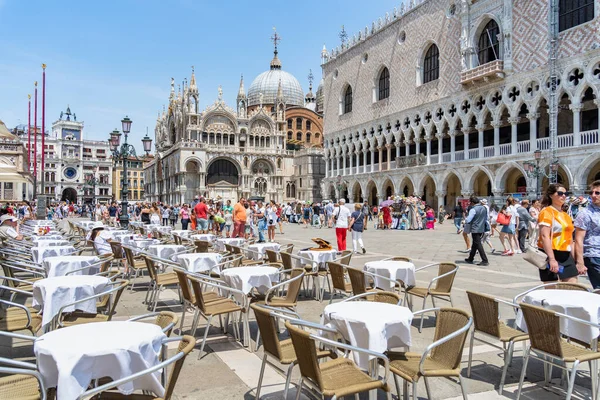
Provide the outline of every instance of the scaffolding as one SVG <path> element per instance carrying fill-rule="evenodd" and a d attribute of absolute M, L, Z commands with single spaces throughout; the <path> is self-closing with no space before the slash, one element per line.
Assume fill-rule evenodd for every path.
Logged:
<path fill-rule="evenodd" d="M 550 158 L 550 164 L 554 164 L 558 163 L 557 151 L 558 145 L 558 95 L 557 91 L 558 81 L 558 68 L 557 64 L 558 52 L 558 19 L 559 13 L 558 0 L 549 0 L 549 54 L 549 107 L 548 111 L 549 115 Z M 549 171 L 549 184 L 557 183 L 557 172 L 550 168 Z"/>

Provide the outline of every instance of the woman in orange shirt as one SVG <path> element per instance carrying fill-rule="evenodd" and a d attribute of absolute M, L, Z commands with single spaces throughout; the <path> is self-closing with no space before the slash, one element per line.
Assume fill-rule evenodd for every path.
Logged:
<path fill-rule="evenodd" d="M 194 208 L 192 208 L 191 211 L 190 219 L 191 229 L 192 231 L 196 231 L 196 227 L 197 223 L 196 216 Z"/>
<path fill-rule="evenodd" d="M 574 226 L 571 218 L 566 212 L 561 211 L 566 199 L 566 189 L 562 186 L 558 184 L 550 184 L 543 197 L 542 202 L 543 209 L 540 212 L 538 218 L 539 232 L 538 247 L 544 251 L 548 257 L 548 265 L 547 269 L 539 271 L 541 281 L 545 282 L 551 282 L 559 280 L 562 282 L 577 282 L 578 275 L 585 274 L 587 270 L 583 267 L 579 271 L 572 255 L 574 249 L 573 240 Z"/>

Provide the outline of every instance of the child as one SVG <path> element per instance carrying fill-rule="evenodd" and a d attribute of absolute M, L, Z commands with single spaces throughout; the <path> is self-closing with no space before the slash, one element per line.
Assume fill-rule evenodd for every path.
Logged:
<path fill-rule="evenodd" d="M 402 216 L 400 223 L 400 230 L 406 230 L 408 226 L 408 220 L 406 215 L 405 212 Z"/>
<path fill-rule="evenodd" d="M 233 216 L 231 210 L 227 209 L 224 216 L 225 222 L 224 228 L 226 236 L 227 237 L 229 238 L 230 236 L 231 229 L 233 225 Z"/>

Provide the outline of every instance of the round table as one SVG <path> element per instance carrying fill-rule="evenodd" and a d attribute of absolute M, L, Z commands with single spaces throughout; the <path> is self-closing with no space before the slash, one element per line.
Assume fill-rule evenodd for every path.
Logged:
<path fill-rule="evenodd" d="M 74 275 L 70 276 L 60 276 L 42 279 L 34 282 L 33 287 L 33 299 L 32 306 L 42 312 L 42 327 L 45 328 L 58 313 L 61 307 L 82 299 L 88 297 L 101 293 L 107 290 L 107 285 L 111 282 L 108 278 L 103 276 L 83 275 Z M 91 313 L 96 313 L 96 298 L 76 305 L 76 309 Z M 75 310 L 75 307 L 68 307 L 63 312 L 71 312 Z"/>
<path fill-rule="evenodd" d="M 242 291 L 248 295 L 255 287 L 260 293 L 264 293 L 272 287 L 272 282 L 279 282 L 279 271 L 276 267 L 262 266 L 251 266 L 249 267 L 238 267 L 225 269 L 221 273 L 222 279 L 231 287 Z"/>
<path fill-rule="evenodd" d="M 416 285 L 415 276 L 415 267 L 413 263 L 404 261 L 398 261 L 386 260 L 384 261 L 375 261 L 367 262 L 364 266 L 365 271 L 369 272 L 389 278 L 393 280 L 401 280 L 406 286 L 411 287 Z M 393 289 L 391 282 L 380 278 L 374 277 L 376 287 L 386 290 L 390 290 Z"/>
<path fill-rule="evenodd" d="M 334 249 L 330 250 L 321 251 L 313 250 L 302 250 L 298 252 L 299 256 L 313 260 L 313 268 L 318 268 L 320 265 L 325 263 L 325 262 L 334 260 L 337 256 L 338 252 Z M 308 263 L 304 260 L 300 260 L 302 265 L 306 265 Z"/>
<path fill-rule="evenodd" d="M 406 307 L 391 304 L 368 301 L 347 301 L 326 306 L 322 315 L 321 324 L 336 328 L 342 336 L 354 346 L 363 348 L 382 353 L 391 348 L 400 347 L 409 347 L 411 343 L 411 333 L 410 329 L 413 317 L 413 313 Z M 370 355 L 354 353 L 354 360 L 360 368 L 368 369 Z"/>
<path fill-rule="evenodd" d="M 56 246 L 40 247 L 36 246 L 31 248 L 32 256 L 34 263 L 40 263 L 47 257 L 68 255 L 76 252 L 76 250 L 73 246 L 69 245 L 63 246 Z"/>
<path fill-rule="evenodd" d="M 63 276 L 70 272 L 98 262 L 99 258 L 95 256 L 59 256 L 57 257 L 46 257 L 42 264 L 46 271 L 48 278 L 59 276 Z M 99 266 L 78 272 L 73 275 L 92 275 L 99 272 Z"/>
<path fill-rule="evenodd" d="M 64 240 L 63 236 L 59 234 L 49 234 L 51 235 L 37 236 L 33 236 L 32 238 L 32 242 L 37 243 L 44 241 Z"/>
<path fill-rule="evenodd" d="M 69 246 L 72 244 L 71 243 L 63 238 L 56 240 L 47 240 L 37 241 L 36 243 L 36 247 L 40 247 L 61 246 Z"/>
<path fill-rule="evenodd" d="M 213 234 L 194 234 L 189 236 L 189 238 L 192 240 L 198 240 L 212 242 L 215 240 L 215 235 Z"/>
<path fill-rule="evenodd" d="M 190 235 L 191 231 L 187 230 L 171 230 L 171 235 L 177 235 L 181 237 L 182 238 L 188 238 Z"/>
<path fill-rule="evenodd" d="M 279 253 L 280 249 L 280 243 L 255 243 L 257 244 L 247 245 L 248 250 L 252 250 L 247 252 L 249 257 L 254 260 L 262 260 L 265 255 L 265 250 L 273 250 Z"/>
<path fill-rule="evenodd" d="M 160 360 L 162 341 L 167 337 L 157 325 L 139 322 L 110 321 L 106 322 L 77 325 L 53 331 L 45 334 L 36 340 L 34 348 L 38 366 L 46 387 L 57 387 L 57 400 L 72 400 L 82 394 L 93 380 L 109 376 L 115 381 L 158 364 Z M 164 396 L 164 389 L 160 382 L 160 372 L 156 372 L 117 387 L 121 393 L 128 394 L 136 390 L 148 390 L 159 396 Z"/>
<path fill-rule="evenodd" d="M 181 266 L 190 272 L 202 272 L 209 271 L 221 262 L 223 258 L 222 254 L 216 253 L 193 253 L 189 254 L 184 254 L 176 256 L 177 260 Z M 219 268 L 214 272 L 220 273 Z"/>
<path fill-rule="evenodd" d="M 600 323 L 600 295 L 594 293 L 576 290 L 541 289 L 530 292 L 522 298 L 522 302 L 533 305 L 538 306 L 591 322 L 596 324 Z M 562 318 L 560 320 L 560 327 L 561 333 L 569 337 L 577 339 L 587 343 L 592 343 L 600 334 L 600 329 Z M 519 311 L 516 318 L 516 323 L 518 327 L 527 332 L 526 324 L 521 311 Z"/>
<path fill-rule="evenodd" d="M 171 257 L 177 253 L 182 253 L 186 251 L 186 247 L 181 245 L 166 245 L 154 244 L 147 247 L 147 252 L 154 255 L 159 258 L 167 260 L 171 260 Z"/>
<path fill-rule="evenodd" d="M 227 244 L 235 246 L 243 246 L 245 242 L 245 238 L 217 238 L 216 242 L 215 243 L 215 248 L 219 251 L 224 251 L 225 249 L 225 244 Z"/>

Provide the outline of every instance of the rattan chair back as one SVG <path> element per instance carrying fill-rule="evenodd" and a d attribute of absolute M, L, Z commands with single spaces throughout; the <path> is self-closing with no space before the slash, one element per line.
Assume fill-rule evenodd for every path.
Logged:
<path fill-rule="evenodd" d="M 174 268 L 174 271 L 177 275 L 183 299 L 187 301 L 192 304 L 194 304 L 194 300 L 191 289 L 189 285 L 188 278 L 188 274 L 185 272 L 177 268 Z"/>
<path fill-rule="evenodd" d="M 499 314 L 498 304 L 493 297 L 484 294 L 468 291 L 467 292 L 468 298 L 472 311 L 475 331 L 479 331 L 498 338 L 500 337 L 499 318 L 498 320 Z"/>
<path fill-rule="evenodd" d="M 226 243 L 224 243 L 224 247 L 227 252 L 231 254 L 235 253 L 234 252 L 234 251 L 231 246 L 230 244 Z"/>
<path fill-rule="evenodd" d="M 127 263 L 131 266 L 133 266 L 135 263 L 134 255 L 132 250 L 129 248 L 125 247 L 123 248 L 125 255 L 125 259 L 126 257 Z"/>
<path fill-rule="evenodd" d="M 562 282 L 558 282 L 554 285 L 553 289 L 566 290 L 570 290 L 585 291 L 589 291 L 589 289 L 585 286 L 581 284 L 577 283 Z"/>
<path fill-rule="evenodd" d="M 302 330 L 302 329 L 293 325 L 288 321 L 286 321 L 285 325 L 290 335 L 300 369 L 302 377 L 308 379 L 318 386 L 320 390 L 323 390 L 323 383 L 318 361 L 316 346 L 314 340 L 310 338 L 310 332 Z"/>
<path fill-rule="evenodd" d="M 291 282 L 288 286 L 285 298 L 295 304 L 297 303 L 298 298 L 300 291 L 302 283 L 302 277 Z M 290 279 L 293 279 L 305 273 L 304 269 L 296 268 L 291 271 L 290 275 Z"/>
<path fill-rule="evenodd" d="M 230 245 L 231 249 L 231 252 L 234 254 L 242 255 L 242 249 L 238 246 Z"/>
<path fill-rule="evenodd" d="M 151 257 L 144 256 L 144 259 L 146 263 L 147 269 L 149 273 L 149 275 L 152 281 L 156 281 L 157 277 L 157 267 L 155 261 L 150 258 Z"/>
<path fill-rule="evenodd" d="M 111 320 L 112 316 L 114 313 L 121 296 L 126 287 L 130 284 L 128 280 L 122 280 L 120 283 L 119 289 L 113 294 L 113 299 L 110 305 L 110 308 L 108 312 L 108 319 Z"/>
<path fill-rule="evenodd" d="M 195 277 L 189 276 L 189 281 L 192 287 L 196 301 L 196 304 L 200 311 L 204 314 L 206 311 L 206 305 L 203 296 L 202 283 L 199 279 Z"/>
<path fill-rule="evenodd" d="M 175 234 L 173 234 L 174 243 L 177 245 L 182 245 L 182 239 L 179 235 Z"/>
<path fill-rule="evenodd" d="M 208 253 L 210 244 L 208 241 L 200 240 L 196 240 L 195 239 L 194 244 L 196 247 L 196 252 L 199 253 Z"/>
<path fill-rule="evenodd" d="M 281 252 L 280 251 L 281 261 L 282 261 L 284 270 L 293 269 L 294 269 L 294 262 L 291 253 Z"/>
<path fill-rule="evenodd" d="M 146 236 L 147 234 L 146 229 L 144 227 L 140 227 L 139 230 L 142 235 Z"/>
<path fill-rule="evenodd" d="M 365 275 L 363 271 L 352 267 L 349 267 L 346 269 L 349 276 L 351 283 L 352 291 L 353 295 L 357 295 L 362 294 L 367 292 L 367 289 L 365 279 Z"/>
<path fill-rule="evenodd" d="M 383 291 L 376 291 L 373 295 L 373 300 L 374 302 L 385 303 L 396 305 L 401 301 L 401 297 L 396 293 Z"/>
<path fill-rule="evenodd" d="M 178 316 L 174 313 L 170 311 L 161 311 L 156 317 L 154 324 L 158 326 L 163 330 L 172 323 L 172 327 L 176 325 L 178 321 Z M 172 331 L 172 328 L 165 332 L 166 336 L 170 336 Z"/>
<path fill-rule="evenodd" d="M 117 241 L 113 240 L 109 240 L 108 242 L 110 246 L 113 253 L 113 256 L 115 260 L 120 260 L 124 258 L 123 255 L 123 248 L 121 243 Z"/>
<path fill-rule="evenodd" d="M 186 356 L 192 351 L 196 344 L 196 339 L 193 337 L 188 335 L 184 335 L 181 340 L 178 347 L 178 352 L 183 352 L 184 356 L 175 362 L 175 363 L 168 378 L 167 384 L 165 390 L 164 400 L 170 400 L 174 392 L 174 389 L 184 363 Z"/>
<path fill-rule="evenodd" d="M 267 258 L 268 262 L 272 263 L 276 263 L 280 261 L 279 260 L 278 253 L 275 251 L 271 249 L 265 249 L 265 251 Z"/>
<path fill-rule="evenodd" d="M 339 259 L 339 262 L 344 265 L 349 265 L 351 260 L 352 255 L 352 251 L 350 250 L 343 250 Z"/>
<path fill-rule="evenodd" d="M 456 274 L 457 268 L 456 264 L 448 262 L 440 263 L 439 268 L 438 276 L 440 276 L 453 270 L 454 270 L 454 273 L 439 279 L 436 282 L 436 286 L 434 290 L 437 292 L 450 294 Z"/>
<path fill-rule="evenodd" d="M 561 342 L 560 324 L 559 317 L 553 312 L 540 307 L 535 306 L 524 303 L 520 303 L 520 305 L 527 327 L 532 348 L 537 349 L 560 358 L 563 358 Z"/>
<path fill-rule="evenodd" d="M 433 349 L 430 354 L 430 358 L 446 368 L 447 369 L 457 369 L 460 365 L 465 341 L 469 330 L 465 330 L 462 334 L 441 344 Z M 465 311 L 455 308 L 441 308 L 437 315 L 434 342 L 459 330 L 469 323 L 470 316 Z"/>
<path fill-rule="evenodd" d="M 277 330 L 277 320 L 272 316 L 270 311 L 256 304 L 251 304 L 250 306 L 254 311 L 261 337 L 263 341 L 264 351 L 279 360 L 282 360 L 282 355 L 280 343 Z"/>
<path fill-rule="evenodd" d="M 326 263 L 331 276 L 333 287 L 335 289 L 343 291 L 341 292 L 346 292 L 345 267 L 340 263 L 330 261 Z"/>
<path fill-rule="evenodd" d="M 388 259 L 390 261 L 399 261 L 408 262 L 412 262 L 412 261 L 409 257 L 403 256 L 395 256 Z"/>

